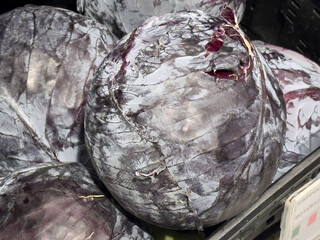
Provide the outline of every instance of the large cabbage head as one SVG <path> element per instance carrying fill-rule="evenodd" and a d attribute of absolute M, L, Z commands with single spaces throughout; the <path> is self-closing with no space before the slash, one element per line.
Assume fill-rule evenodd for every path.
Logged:
<path fill-rule="evenodd" d="M 235 215 L 254 202 L 257 198 L 269 185 L 275 173 L 280 158 L 285 130 L 285 104 L 282 93 L 271 71 L 267 66 L 263 58 L 255 49 L 239 28 L 230 9 L 226 8 L 219 18 L 208 15 L 201 11 L 187 11 L 150 18 L 115 46 L 114 50 L 109 54 L 92 84 L 88 97 L 85 118 L 85 135 L 88 147 L 99 177 L 126 210 L 147 221 L 164 227 L 180 229 L 198 229 L 218 223 Z"/>

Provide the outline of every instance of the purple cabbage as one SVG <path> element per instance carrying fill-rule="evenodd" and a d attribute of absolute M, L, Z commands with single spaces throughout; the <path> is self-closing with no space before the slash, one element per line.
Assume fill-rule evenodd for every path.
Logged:
<path fill-rule="evenodd" d="M 234 216 L 253 203 L 270 184 L 276 171 L 281 154 L 284 139 L 286 115 L 283 95 L 277 81 L 263 58 L 238 27 L 231 9 L 225 8 L 220 18 L 208 15 L 201 11 L 184 11 L 174 14 L 151 17 L 115 45 L 113 51 L 108 55 L 91 86 L 88 96 L 85 118 L 85 138 L 95 168 L 99 176 L 111 193 L 127 211 L 148 222 L 163 227 L 177 229 L 201 229 L 215 224 Z"/>
<path fill-rule="evenodd" d="M 89 18 L 67 10 L 51 7 L 26 6 L 11 11 L 0 16 L 0 79 L 0 171 L 0 239 L 7 239 L 153 239 L 144 229 L 145 223 L 136 224 L 136 219 L 124 212 L 106 192 L 99 189 L 101 183 L 95 177 L 84 143 L 84 108 L 88 90 L 97 69 L 115 41 L 115 37 L 105 28 Z"/>
<path fill-rule="evenodd" d="M 0 16 L 0 120 L 0 172 L 13 171 L 17 169 L 43 162 L 70 162 L 79 161 L 86 165 L 91 165 L 85 147 L 83 129 L 84 108 L 87 92 L 92 81 L 96 70 L 110 49 L 110 45 L 115 42 L 115 37 L 105 28 L 93 20 L 74 12 L 58 8 L 44 6 L 38 7 L 29 5 L 22 8 L 18 8 Z"/>
<path fill-rule="evenodd" d="M 285 144 L 283 148 L 283 155 L 276 175 L 275 180 L 281 176 L 307 156 L 313 151 L 320 146 L 320 68 L 317 64 L 298 53 L 291 50 L 269 44 L 259 41 L 254 41 L 254 44 L 263 55 L 277 79 L 284 94 L 286 103 L 287 117 L 287 128 L 285 140 Z"/>
<path fill-rule="evenodd" d="M 153 239 L 150 235 L 144 228 L 134 224 L 118 205 L 108 198 L 104 194 L 96 185 L 93 181 L 88 171 L 78 163 L 60 164 L 56 164 L 44 163 L 11 173 L 0 181 L 0 239 L 24 239 L 28 240 L 45 239 L 55 240 L 70 239 L 88 239 L 93 240 L 110 239 L 114 240 L 127 239 Z"/>
<path fill-rule="evenodd" d="M 126 34 L 132 31 L 145 20 L 150 17 L 167 13 L 172 13 L 184 10 L 192 10 L 199 9 L 211 14 L 216 15 L 220 12 L 220 8 L 226 5 L 235 10 L 238 19 L 241 20 L 245 9 L 245 0 L 198 0 L 194 1 L 186 0 L 183 1 L 179 0 L 158 0 L 156 1 L 146 0 L 77 0 L 77 11 L 89 16 L 108 27 L 111 30 L 118 35 Z"/>

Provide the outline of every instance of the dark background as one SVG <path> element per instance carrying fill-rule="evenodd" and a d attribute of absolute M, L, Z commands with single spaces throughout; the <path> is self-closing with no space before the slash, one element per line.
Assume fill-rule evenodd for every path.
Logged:
<path fill-rule="evenodd" d="M 320 65 L 320 0 L 247 0 L 246 9 L 243 19 L 240 25 L 251 40 L 261 40 L 271 44 L 277 45 L 297 51 L 316 62 Z M 10 1 L 0 1 L 0 14 L 7 12 L 14 8 L 22 6 L 26 4 L 45 5 L 55 6 L 65 8 L 76 11 L 76 0 L 10 0 Z"/>
<path fill-rule="evenodd" d="M 320 0 L 247 0 L 245 15 L 241 23 L 242 28 L 252 40 L 261 40 L 276 45 L 282 46 L 299 52 L 320 64 Z"/>
<path fill-rule="evenodd" d="M 12 0 L 6 1 L 2 0 L 0 3 L 0 14 L 7 12 L 17 7 L 21 7 L 27 4 L 42 5 L 46 5 L 60 7 L 76 11 L 76 0 Z"/>

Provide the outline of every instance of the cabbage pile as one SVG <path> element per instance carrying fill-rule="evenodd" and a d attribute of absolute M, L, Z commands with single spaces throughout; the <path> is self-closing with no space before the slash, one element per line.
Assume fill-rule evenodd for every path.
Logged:
<path fill-rule="evenodd" d="M 298 163 L 320 145 L 320 87 L 318 82 L 320 69 L 317 64 L 292 51 L 257 41 L 251 41 L 239 26 L 245 7 L 244 0 L 214 1 L 181 1 L 175 0 L 95 1 L 77 0 L 78 12 L 55 7 L 27 5 L 0 15 L 0 235 L 7 239 L 154 239 L 151 230 L 154 226 L 168 229 L 201 231 L 233 217 L 255 202 L 270 184 Z"/>

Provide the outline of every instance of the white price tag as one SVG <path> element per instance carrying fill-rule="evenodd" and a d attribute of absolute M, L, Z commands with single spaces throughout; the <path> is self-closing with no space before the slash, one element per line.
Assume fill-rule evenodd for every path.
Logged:
<path fill-rule="evenodd" d="M 284 211 L 282 215 L 281 224 L 281 229 L 280 240 L 320 240 L 320 180 L 318 176 L 315 180 L 309 182 L 291 195 L 287 200 L 285 204 Z"/>

